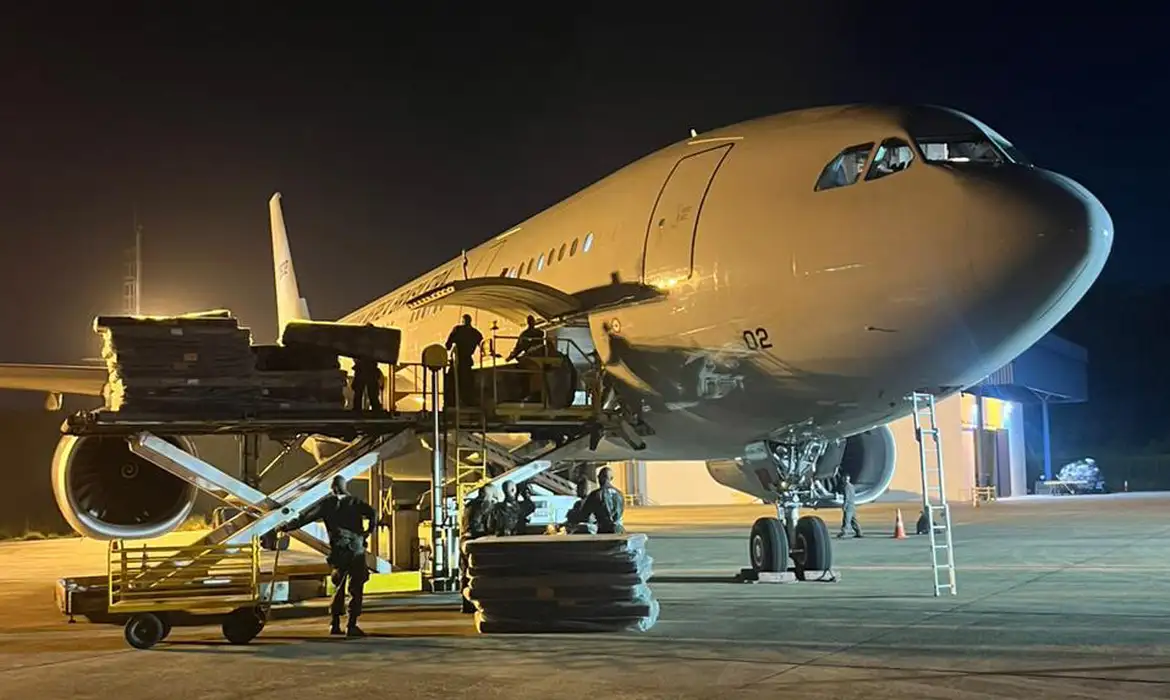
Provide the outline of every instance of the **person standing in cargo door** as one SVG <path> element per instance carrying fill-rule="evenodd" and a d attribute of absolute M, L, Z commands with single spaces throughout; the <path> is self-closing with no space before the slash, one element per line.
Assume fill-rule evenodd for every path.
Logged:
<path fill-rule="evenodd" d="M 622 520 L 624 512 L 624 496 L 621 491 L 612 485 L 612 470 L 608 467 L 603 467 L 598 473 L 599 487 L 590 493 L 582 509 L 581 514 L 587 517 L 591 515 L 596 522 L 596 534 L 621 534 L 625 532 Z"/>
<path fill-rule="evenodd" d="M 462 324 L 455 327 L 450 333 L 445 345 L 446 349 L 450 352 L 454 347 L 455 363 L 455 381 L 459 389 L 459 401 L 462 406 L 470 406 L 474 404 L 473 369 L 475 355 L 483 341 L 483 336 L 472 324 L 472 317 L 466 313 L 462 318 Z M 454 393 L 450 392 L 448 397 Z"/>
<path fill-rule="evenodd" d="M 363 637 L 367 635 L 356 625 L 362 609 L 365 582 L 370 578 L 365 558 L 366 539 L 376 526 L 376 514 L 371 506 L 348 493 L 346 479 L 339 475 L 332 482 L 330 495 L 305 511 L 292 521 L 278 528 L 278 535 L 293 531 L 311 522 L 322 520 L 327 528 L 330 545 L 330 553 L 326 560 L 332 569 L 332 580 L 335 590 L 331 605 L 331 635 L 341 635 L 340 619 L 345 610 L 345 597 L 347 589 L 350 597 L 346 637 Z M 363 518 L 370 524 L 364 527 Z"/>
<path fill-rule="evenodd" d="M 843 476 L 842 487 L 843 503 L 842 507 L 843 511 L 841 529 L 837 536 L 838 539 L 844 538 L 847 529 L 851 527 L 854 533 L 854 538 L 859 538 L 863 537 L 859 523 L 856 516 L 856 499 L 855 488 L 850 475 L 846 474 Z"/>

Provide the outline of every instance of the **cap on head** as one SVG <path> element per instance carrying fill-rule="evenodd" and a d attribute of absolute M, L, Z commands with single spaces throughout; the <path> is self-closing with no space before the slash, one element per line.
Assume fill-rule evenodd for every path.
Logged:
<path fill-rule="evenodd" d="M 517 486 L 515 482 L 509 481 L 504 483 L 503 487 L 505 496 L 515 496 L 517 492 Z"/>
<path fill-rule="evenodd" d="M 598 471 L 598 481 L 600 485 L 605 486 L 610 484 L 612 480 L 612 472 L 610 467 L 604 467 Z"/>
<path fill-rule="evenodd" d="M 348 493 L 347 488 L 347 481 L 343 476 L 339 475 L 333 479 L 331 486 L 331 491 L 335 494 L 340 495 L 344 495 Z"/>

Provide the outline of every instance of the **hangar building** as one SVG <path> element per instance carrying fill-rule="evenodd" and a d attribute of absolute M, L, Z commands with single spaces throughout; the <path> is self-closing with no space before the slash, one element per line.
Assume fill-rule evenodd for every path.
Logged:
<path fill-rule="evenodd" d="M 936 404 L 936 418 L 940 429 L 948 501 L 971 500 L 974 486 L 991 486 L 998 497 L 1027 495 L 1028 491 L 1023 405 L 1040 405 L 1043 470 L 1048 479 L 1059 466 L 1051 463 L 1049 408 L 1053 404 L 1087 402 L 1087 353 L 1083 348 L 1050 333 L 1027 351 L 974 386 Z M 751 503 L 757 499 L 719 484 L 709 476 L 704 462 L 631 462 L 614 463 L 615 484 L 635 503 L 643 505 L 709 505 Z M 880 501 L 915 501 L 921 499 L 921 471 L 911 415 L 891 424 L 897 447 L 896 470 L 889 489 Z"/>

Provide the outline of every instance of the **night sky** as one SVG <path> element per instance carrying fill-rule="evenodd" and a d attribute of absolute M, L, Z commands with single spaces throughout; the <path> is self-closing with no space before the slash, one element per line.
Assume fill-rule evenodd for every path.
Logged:
<path fill-rule="evenodd" d="M 1107 278 L 1153 285 L 1169 281 L 1165 160 L 1167 57 L 1164 16 L 1091 16 L 1066 3 L 1011 14 L 964 2 L 965 14 L 931 5 L 859 11 L 844 3 L 809 2 L 809 9 L 752 14 L 731 6 L 673 3 L 671 12 L 641 22 L 616 6 L 575 18 L 562 13 L 420 14 L 425 3 L 383 3 L 402 12 L 353 11 L 297 15 L 297 2 L 244 12 L 223 3 L 165 3 L 169 10 L 76 11 L 72 2 L 39 19 L 22 9 L 0 21 L 0 256 L 6 264 L 0 282 L 0 361 L 73 362 L 97 349 L 89 325 L 96 313 L 118 311 L 124 249 L 131 244 L 135 208 L 145 234 L 144 311 L 162 313 L 227 306 L 236 311 L 264 343 L 276 332 L 266 200 L 280 190 L 302 289 L 316 318 L 334 318 L 526 218 L 642 155 L 702 130 L 793 108 L 857 101 L 929 101 L 968 111 L 1004 134 L 1039 165 L 1068 174 L 1098 194 L 1115 218 L 1117 239 Z M 328 7 L 373 7 L 356 1 Z"/>

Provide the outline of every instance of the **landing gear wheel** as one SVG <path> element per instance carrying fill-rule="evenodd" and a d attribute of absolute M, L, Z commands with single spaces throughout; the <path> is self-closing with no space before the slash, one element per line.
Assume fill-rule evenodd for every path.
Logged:
<path fill-rule="evenodd" d="M 797 521 L 795 529 L 795 545 L 792 556 L 798 577 L 803 579 L 805 571 L 826 571 L 832 568 L 832 549 L 829 531 L 824 521 L 816 516 L 804 516 Z"/>
<path fill-rule="evenodd" d="M 264 617 L 261 610 L 254 608 L 238 608 L 226 616 L 221 627 L 224 636 L 230 643 L 240 645 L 247 644 L 255 638 L 262 630 L 265 624 Z"/>
<path fill-rule="evenodd" d="M 124 636 L 126 640 L 132 647 L 145 650 L 151 648 L 165 637 L 165 630 L 163 621 L 157 615 L 150 613 L 139 613 L 134 615 L 125 623 Z"/>
<path fill-rule="evenodd" d="M 161 621 L 163 626 L 163 631 L 160 640 L 164 640 L 168 637 L 172 630 L 172 624 L 168 616 L 164 615 L 159 615 Z"/>
<path fill-rule="evenodd" d="M 752 569 L 758 572 L 781 572 L 787 570 L 788 552 L 788 541 L 782 525 L 778 519 L 769 517 L 761 517 L 752 526 L 749 542 L 749 556 Z"/>

